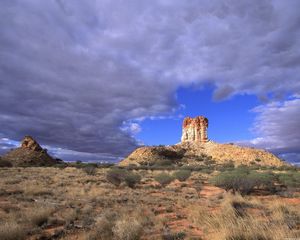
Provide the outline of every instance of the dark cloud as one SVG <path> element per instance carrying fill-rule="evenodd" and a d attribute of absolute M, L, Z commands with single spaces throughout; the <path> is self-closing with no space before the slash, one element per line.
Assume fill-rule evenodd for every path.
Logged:
<path fill-rule="evenodd" d="M 219 100 L 234 94 L 247 93 L 263 96 L 271 92 L 280 96 L 290 93 L 300 93 L 299 68 L 300 54 L 299 50 L 300 38 L 299 24 L 300 20 L 300 2 L 296 0 L 279 1 L 173 1 L 166 0 L 146 2 L 140 1 L 63 1 L 5 0 L 1 2 L 0 41 L 0 132 L 11 139 L 20 140 L 23 135 L 30 134 L 43 144 L 83 153 L 92 153 L 118 157 L 126 154 L 138 144 L 126 127 L 121 127 L 133 119 L 141 118 L 169 113 L 176 105 L 174 91 L 179 86 L 185 86 L 192 83 L 213 83 L 216 87 L 215 97 Z"/>

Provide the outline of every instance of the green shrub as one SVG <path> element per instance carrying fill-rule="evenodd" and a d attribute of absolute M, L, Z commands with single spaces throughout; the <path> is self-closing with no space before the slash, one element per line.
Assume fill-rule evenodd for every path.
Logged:
<path fill-rule="evenodd" d="M 106 179 L 111 183 L 116 186 L 119 186 L 123 180 L 124 180 L 127 173 L 127 171 L 123 169 L 117 168 L 113 168 L 111 169 L 107 172 Z"/>
<path fill-rule="evenodd" d="M 259 189 L 263 189 L 271 192 L 275 191 L 275 186 L 274 184 L 276 180 L 276 176 L 272 173 L 270 172 L 260 173 L 256 171 L 250 171 L 249 175 L 247 177 L 248 179 L 252 179 L 254 181 L 255 185 L 255 187 Z"/>
<path fill-rule="evenodd" d="M 200 154 L 200 155 L 195 157 L 195 161 L 203 162 L 201 161 L 203 161 L 207 162 L 212 161 L 212 157 L 205 154 Z"/>
<path fill-rule="evenodd" d="M 0 159 L 0 167 L 12 167 L 13 166 L 11 162 L 7 160 Z"/>
<path fill-rule="evenodd" d="M 136 187 L 134 186 L 141 181 L 141 176 L 139 174 L 131 173 L 132 172 L 127 172 L 127 173 L 124 178 L 124 180 L 128 187 L 132 188 Z"/>
<path fill-rule="evenodd" d="M 286 186 L 286 187 L 291 188 L 300 188 L 300 172 L 291 172 L 287 173 L 283 173 L 279 174 L 278 175 L 279 182 Z"/>
<path fill-rule="evenodd" d="M 88 165 L 82 168 L 84 169 L 82 169 L 86 174 L 91 175 L 95 175 L 97 170 L 97 169 L 98 168 L 93 165 Z"/>
<path fill-rule="evenodd" d="M 168 159 L 162 159 L 160 160 L 156 162 L 155 162 L 154 166 L 172 166 L 173 163 L 174 162 Z"/>
<path fill-rule="evenodd" d="M 163 233 L 162 238 L 164 240 L 181 240 L 185 239 L 186 235 L 186 233 L 184 232 L 179 232 L 173 233 L 166 231 L 168 232 Z"/>
<path fill-rule="evenodd" d="M 181 170 L 174 172 L 173 177 L 174 175 L 174 179 L 175 178 L 182 182 L 187 180 L 191 175 L 191 171 L 189 170 Z"/>
<path fill-rule="evenodd" d="M 275 180 L 275 176 L 270 173 L 259 173 L 255 171 L 250 171 L 246 166 L 240 166 L 234 170 L 222 172 L 218 175 L 214 177 L 210 180 L 211 183 L 226 190 L 233 190 L 233 192 L 239 192 L 242 194 L 248 194 L 252 192 L 255 188 L 273 191 L 275 188 L 274 184 Z"/>
<path fill-rule="evenodd" d="M 108 181 L 116 186 L 119 186 L 123 181 L 125 182 L 127 186 L 132 188 L 136 186 L 135 185 L 141 181 L 141 177 L 139 174 L 133 173 L 125 169 L 115 168 L 111 168 L 107 173 L 106 177 Z"/>
<path fill-rule="evenodd" d="M 197 171 L 201 171 L 203 168 L 203 166 L 193 165 L 184 165 L 181 167 L 179 168 L 183 170 Z"/>
<path fill-rule="evenodd" d="M 201 168 L 200 172 L 206 174 L 211 174 L 214 170 L 211 168 L 207 167 L 202 169 Z"/>
<path fill-rule="evenodd" d="M 175 178 L 171 175 L 166 173 L 161 173 L 155 176 L 155 180 L 161 184 L 163 186 L 165 186 L 172 182 L 174 179 Z"/>
<path fill-rule="evenodd" d="M 51 167 L 53 167 L 61 169 L 63 169 L 69 166 L 68 165 L 67 163 L 56 163 L 56 164 Z"/>
<path fill-rule="evenodd" d="M 227 171 L 235 169 L 233 168 L 235 167 L 233 162 L 231 161 L 228 162 L 218 166 L 217 167 L 216 169 L 223 172 L 223 171 Z"/>
<path fill-rule="evenodd" d="M 250 168 L 246 165 L 240 165 L 235 168 L 237 169 L 234 169 L 235 171 L 239 173 L 248 174 L 250 172 Z"/>

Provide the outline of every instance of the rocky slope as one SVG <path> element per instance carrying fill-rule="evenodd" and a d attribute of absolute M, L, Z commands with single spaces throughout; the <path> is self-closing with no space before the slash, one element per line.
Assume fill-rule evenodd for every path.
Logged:
<path fill-rule="evenodd" d="M 182 143 L 171 146 L 147 147 L 142 147 L 137 149 L 121 162 L 119 164 L 125 166 L 130 164 L 143 165 L 152 165 L 160 161 L 169 160 L 176 164 L 201 165 L 209 163 L 205 160 L 210 159 L 219 164 L 225 163 L 231 161 L 236 165 L 244 164 L 247 165 L 256 164 L 268 166 L 281 166 L 287 164 L 281 160 L 270 152 L 264 150 L 238 146 L 233 144 L 221 144 L 210 141 L 206 143 Z"/>
<path fill-rule="evenodd" d="M 25 137 L 22 141 L 20 147 L 12 150 L 7 153 L 3 156 L 2 155 L 2 160 L 8 161 L 12 163 L 13 166 L 46 166 L 53 165 L 60 162 L 60 161 L 53 158 L 48 154 L 46 149 L 44 149 L 30 136 L 25 136 Z"/>
<path fill-rule="evenodd" d="M 208 119 L 201 116 L 194 118 L 184 118 L 181 143 L 170 146 L 151 146 L 141 147 L 137 149 L 121 162 L 118 164 L 123 165 L 135 164 L 138 165 L 152 165 L 158 162 L 167 160 L 176 164 L 201 165 L 206 164 L 212 160 L 221 164 L 231 161 L 236 165 L 244 164 L 247 165 L 255 164 L 272 166 L 281 166 L 287 164 L 271 153 L 265 150 L 239 146 L 234 144 L 220 144 L 207 139 L 207 135 Z"/>

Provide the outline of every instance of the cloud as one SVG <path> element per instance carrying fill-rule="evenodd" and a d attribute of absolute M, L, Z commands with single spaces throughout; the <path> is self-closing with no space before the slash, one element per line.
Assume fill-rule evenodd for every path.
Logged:
<path fill-rule="evenodd" d="M 186 1 L 166 0 L 146 2 L 130 0 L 125 4 L 121 1 L 33 1 L 4 0 L 1 4 L 0 41 L 0 119 L 1 133 L 10 139 L 19 140 L 25 135 L 30 134 L 36 137 L 41 144 L 72 151 L 89 154 L 120 157 L 126 155 L 138 144 L 130 132 L 121 130 L 123 123 L 135 119 L 167 114 L 177 107 L 175 91 L 181 85 L 212 83 L 216 88 L 215 99 L 221 100 L 235 94 L 249 94 L 282 96 L 287 93 L 300 94 L 299 67 L 300 59 L 299 0 L 278 1 Z"/>
<path fill-rule="evenodd" d="M 129 133 L 129 134 L 134 135 L 138 133 L 142 130 L 140 125 L 137 123 L 133 122 L 130 122 L 122 124 L 125 126 L 121 127 L 122 130 Z"/>
<path fill-rule="evenodd" d="M 250 143 L 256 146 L 268 149 L 273 152 L 277 154 L 283 158 L 295 163 L 300 163 L 300 137 L 299 133 L 300 125 L 300 98 L 292 98 L 282 101 L 278 101 L 256 107 L 253 111 L 258 113 L 258 117 L 257 117 L 253 127 L 253 131 L 259 136 L 251 141 Z"/>

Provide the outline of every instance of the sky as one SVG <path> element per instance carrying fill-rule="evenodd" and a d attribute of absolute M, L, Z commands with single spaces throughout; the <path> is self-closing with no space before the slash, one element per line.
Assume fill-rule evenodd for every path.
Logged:
<path fill-rule="evenodd" d="M 151 1 L 131 0 L 99 0 L 81 1 L 51 0 L 47 1 L 29 0 L 2 0 L 0 11 L 0 155 L 16 146 L 25 135 L 31 135 L 52 154 L 65 160 L 100 161 L 118 161 L 140 145 L 174 144 L 180 141 L 182 119 L 186 116 L 205 115 L 209 120 L 208 138 L 218 142 L 232 142 L 266 149 L 291 162 L 300 164 L 300 0 L 223 0 L 155 0 Z"/>

